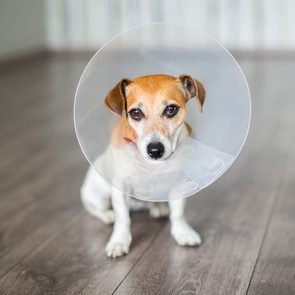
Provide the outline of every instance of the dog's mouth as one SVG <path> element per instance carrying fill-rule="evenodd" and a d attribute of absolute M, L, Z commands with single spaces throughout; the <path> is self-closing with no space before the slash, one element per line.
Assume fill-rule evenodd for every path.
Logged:
<path fill-rule="evenodd" d="M 170 153 L 167 157 L 163 159 L 165 161 L 171 158 L 174 153 L 174 151 Z"/>
<path fill-rule="evenodd" d="M 170 160 L 174 153 L 174 151 L 172 152 L 167 156 L 155 159 L 150 157 L 150 156 L 146 154 L 142 154 L 142 155 L 146 161 L 147 160 L 150 163 L 156 164 L 159 163 L 159 164 L 167 161 Z"/>

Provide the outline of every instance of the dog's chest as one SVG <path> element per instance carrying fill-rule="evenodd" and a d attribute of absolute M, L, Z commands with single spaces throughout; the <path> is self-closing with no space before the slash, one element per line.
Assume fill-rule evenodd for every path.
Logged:
<path fill-rule="evenodd" d="M 172 191 L 187 183 L 188 179 L 181 171 L 181 163 L 176 155 L 167 160 L 154 163 L 149 163 L 140 153 L 136 146 L 132 144 L 126 144 L 123 148 L 117 149 L 109 145 L 105 152 L 97 160 L 95 164 L 97 170 L 101 172 L 110 184 L 123 191 L 131 195 L 138 197 L 145 196 L 145 199 L 157 200 L 166 197 Z"/>

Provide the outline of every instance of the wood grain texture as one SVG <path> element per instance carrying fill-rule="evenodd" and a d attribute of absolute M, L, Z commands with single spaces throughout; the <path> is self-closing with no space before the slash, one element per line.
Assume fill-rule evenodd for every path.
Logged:
<path fill-rule="evenodd" d="M 106 258 L 104 248 L 112 229 L 87 214 L 80 203 L 79 190 L 87 165 L 76 141 L 72 120 L 72 107 L 75 88 L 81 73 L 88 59 L 84 57 L 57 57 L 43 56 L 32 62 L 22 63 L 0 73 L 0 142 L 0 294 L 233 294 L 295 294 L 294 207 L 294 164 L 295 158 L 293 133 L 295 124 L 293 71 L 295 64 L 294 59 L 281 59 L 277 60 L 244 58 L 240 60 L 249 82 L 253 98 L 253 119 L 249 137 L 244 150 L 232 168 L 221 179 L 188 201 L 187 219 L 202 233 L 204 242 L 199 248 L 182 248 L 176 245 L 169 233 L 169 224 L 165 221 L 153 221 L 146 212 L 133 213 L 132 222 L 133 241 L 130 255 L 116 260 Z"/>
<path fill-rule="evenodd" d="M 176 247 L 170 237 L 168 226 L 140 260 L 115 293 L 122 294 L 246 294 L 255 264 L 258 258 L 263 237 L 273 209 L 282 177 L 292 149 L 290 138 L 290 130 L 295 121 L 292 114 L 291 97 L 285 96 L 286 101 L 283 105 L 278 98 L 285 90 L 286 85 L 281 83 L 281 79 L 287 79 L 289 67 L 288 63 L 278 64 L 265 61 L 258 65 L 247 62 L 245 66 L 246 73 L 249 77 L 250 86 L 253 91 L 253 118 L 251 131 L 244 151 L 231 170 L 219 181 L 200 193 L 199 198 L 191 199 L 188 210 L 190 222 L 203 233 L 206 242 L 197 249 L 187 249 Z M 144 272 L 146 279 L 141 279 Z M 280 73 L 280 77 L 273 74 Z"/>
<path fill-rule="evenodd" d="M 281 175 L 281 181 L 277 191 L 277 197 L 267 229 L 265 233 L 258 261 L 257 261 L 250 285 L 248 294 L 254 295 L 261 294 L 268 294 L 287 295 L 295 294 L 295 200 L 294 196 L 295 188 L 295 151 L 294 147 L 295 141 L 294 125 L 295 127 L 294 106 L 294 94 L 290 92 L 291 86 L 287 79 L 282 79 L 281 82 L 284 99 L 284 110 L 289 110 L 281 114 L 281 121 L 284 122 L 284 128 L 289 131 L 289 140 L 290 154 L 283 173 Z M 291 76 L 294 71 L 285 69 L 285 73 Z M 285 144 L 283 141 L 279 144 Z"/>
<path fill-rule="evenodd" d="M 295 153 L 287 165 L 287 171 L 282 176 L 282 183 L 278 191 L 278 198 L 274 207 L 272 216 L 264 238 L 259 257 L 253 275 L 250 285 L 248 294 L 254 295 L 259 294 L 270 294 L 287 295 L 295 294 L 295 233 L 294 229 L 295 221 L 295 204 L 294 200 L 295 182 Z"/>
<path fill-rule="evenodd" d="M 154 238 L 161 230 L 163 224 L 155 221 L 149 222 L 149 216 L 145 213 L 137 214 L 133 215 L 134 225 L 132 228 L 134 240 L 132 247 L 132 251 L 127 259 L 112 260 L 106 257 L 104 250 L 107 240 L 111 233 L 111 227 L 103 225 L 97 220 L 86 215 L 82 208 L 72 219 L 61 227 L 57 234 L 38 246 L 33 252 L 29 254 L 10 270 L 0 281 L 0 285 L 3 290 L 8 290 L 14 292 L 21 290 L 28 294 L 38 294 L 42 293 L 59 294 L 107 294 L 112 292 L 130 270 L 138 258 L 153 241 Z M 147 229 L 146 225 L 147 223 L 151 224 Z"/>
<path fill-rule="evenodd" d="M 2 128 L 0 134 L 2 143 L 0 147 L 1 164 L 0 169 L 1 176 L 0 191 L 0 294 L 38 294 L 42 293 L 59 294 L 63 293 L 78 294 L 84 292 L 88 294 L 111 293 L 132 268 L 135 262 L 162 229 L 165 222 L 151 221 L 147 214 L 134 215 L 135 222 L 132 230 L 135 241 L 132 246 L 133 251 L 129 256 L 118 261 L 107 259 L 103 249 L 111 233 L 111 228 L 101 224 L 98 220 L 90 217 L 82 207 L 79 198 L 79 191 L 87 166 L 76 140 L 74 132 L 72 115 L 73 99 L 76 85 L 87 59 L 68 61 L 68 59 L 45 59 L 37 62 L 0 75 L 1 97 L 4 103 L 0 111 L 0 121 Z"/>

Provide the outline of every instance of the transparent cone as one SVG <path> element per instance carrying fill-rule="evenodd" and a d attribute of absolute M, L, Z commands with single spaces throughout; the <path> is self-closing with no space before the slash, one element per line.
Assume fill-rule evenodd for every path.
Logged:
<path fill-rule="evenodd" d="M 83 73 L 78 86 L 75 99 L 74 116 L 76 133 L 82 150 L 89 162 L 95 169 L 109 184 L 134 197 L 150 201 L 164 201 L 183 198 L 194 194 L 212 183 L 225 172 L 237 157 L 245 141 L 248 132 L 251 110 L 251 104 L 249 90 L 244 76 L 238 64 L 226 49 L 213 39 L 202 33 L 184 26 L 173 24 L 162 23 L 138 27 L 123 34 L 116 36 L 94 55 Z M 120 158 L 120 166 L 114 159 L 114 150 L 110 145 L 110 136 L 113 128 L 118 119 L 105 105 L 104 100 L 110 90 L 123 78 L 133 79 L 142 76 L 153 74 L 167 74 L 177 77 L 184 73 L 195 77 L 205 85 L 206 91 L 206 99 L 203 113 L 200 112 L 196 100 L 192 99 L 187 103 L 186 121 L 192 126 L 193 134 L 180 144 L 169 159 L 155 163 L 146 161 L 134 144 L 127 144 L 120 149 L 116 150 L 116 157 Z"/>

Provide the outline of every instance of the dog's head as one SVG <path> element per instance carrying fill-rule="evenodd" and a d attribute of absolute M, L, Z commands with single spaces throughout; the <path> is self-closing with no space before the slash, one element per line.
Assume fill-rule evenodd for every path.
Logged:
<path fill-rule="evenodd" d="M 205 90 L 202 84 L 197 80 L 188 75 L 182 75 L 177 78 L 166 75 L 151 75 L 138 78 L 132 81 L 125 79 L 121 80 L 109 93 L 104 101 L 111 111 L 127 120 L 130 126 L 134 130 L 135 136 L 135 142 L 142 155 L 146 158 L 154 160 L 164 160 L 170 157 L 176 148 L 181 128 L 183 126 L 186 114 L 186 102 L 195 96 L 202 112 L 205 99 Z"/>

